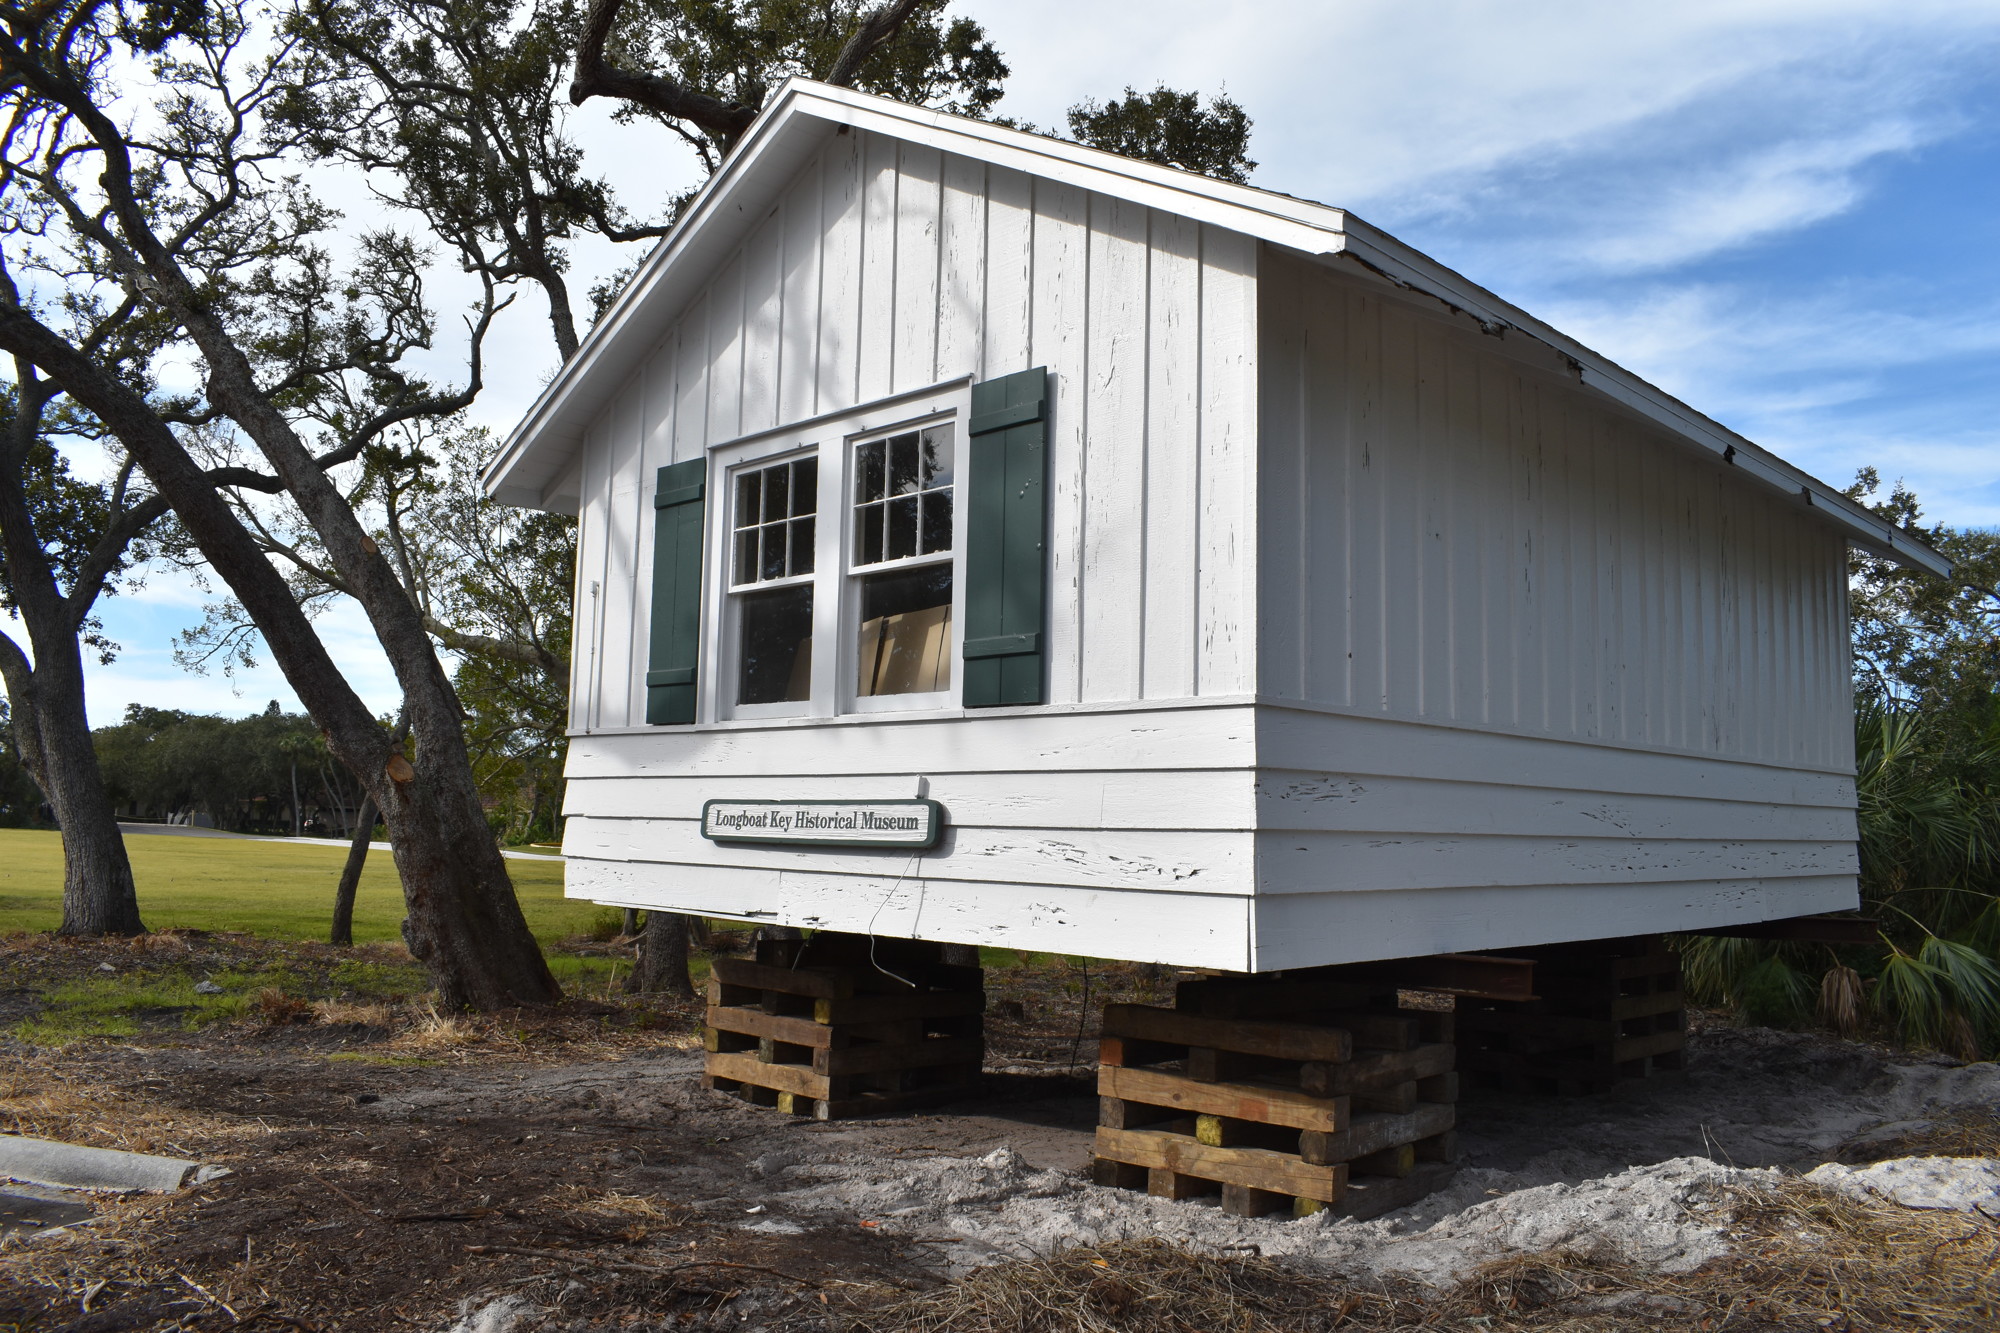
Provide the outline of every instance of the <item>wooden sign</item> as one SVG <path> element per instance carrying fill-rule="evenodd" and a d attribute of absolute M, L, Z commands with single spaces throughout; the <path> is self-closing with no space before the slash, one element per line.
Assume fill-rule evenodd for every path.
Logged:
<path fill-rule="evenodd" d="M 768 843 L 838 847 L 922 850 L 935 846 L 944 825 L 944 810 L 938 802 L 925 799 L 849 800 L 708 800 L 703 806 L 702 835 L 719 843 Z"/>

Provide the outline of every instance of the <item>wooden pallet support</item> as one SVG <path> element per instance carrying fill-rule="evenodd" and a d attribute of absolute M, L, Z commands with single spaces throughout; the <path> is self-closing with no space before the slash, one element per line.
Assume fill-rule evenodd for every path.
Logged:
<path fill-rule="evenodd" d="M 1482 1085 L 1510 1091 L 1566 1095 L 1600 1093 L 1619 1083 L 1681 1068 L 1685 1043 L 1685 1001 L 1681 986 L 1679 957 L 1654 936 L 1577 942 L 1520 951 L 1535 960 L 1537 999 L 1521 1002 L 1486 1000 L 1462 1002 L 1458 1008 L 1459 1068 Z"/>
<path fill-rule="evenodd" d="M 978 1085 L 984 1055 L 982 978 L 979 969 L 945 965 L 936 944 L 820 933 L 809 940 L 762 941 L 755 959 L 717 959 L 712 971 L 704 1032 L 704 1085 L 789 1114 L 827 1120 L 911 1110 L 971 1093 Z"/>
<path fill-rule="evenodd" d="M 1092 1178 L 1099 1184 L 1176 1199 L 1218 1196 L 1223 1211 L 1241 1216 L 1334 1214 L 1371 1217 L 1438 1187 L 1457 1154 L 1453 1130 L 1458 1089 L 1452 1013 L 1401 1009 L 1393 970 L 1380 980 L 1325 976 L 1204 979 L 1181 984 L 1174 1009 L 1114 1003 L 1104 1013 L 1099 1076 L 1100 1110 Z M 1518 979 L 1522 969 L 1495 963 L 1486 973 Z"/>

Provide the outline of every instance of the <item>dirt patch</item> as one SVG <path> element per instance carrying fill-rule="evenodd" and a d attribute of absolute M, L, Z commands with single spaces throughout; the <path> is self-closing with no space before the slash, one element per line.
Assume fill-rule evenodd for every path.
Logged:
<path fill-rule="evenodd" d="M 1092 1309 L 1104 1328 L 1400 1328 L 1460 1314 L 1484 1325 L 1610 1328 L 1654 1326 L 1673 1309 L 1710 1312 L 1725 1274 L 1789 1246 L 1868 1234 L 1888 1206 L 1800 1191 L 1795 1174 L 1823 1162 L 1900 1156 L 1908 1145 L 1991 1144 L 2000 1069 L 1899 1059 L 1880 1049 L 1812 1037 L 1720 1028 L 1696 1034 L 1687 1075 L 1575 1101 L 1472 1095 L 1462 1106 L 1464 1165 L 1444 1193 L 1370 1224 L 1241 1218 L 1083 1183 L 1096 1107 L 1090 1080 L 1091 1017 L 1106 998 L 1157 997 L 1162 980 L 1138 968 L 1092 976 L 1087 1001 L 1078 968 L 1044 965 L 994 971 L 995 1039 L 983 1096 L 921 1116 L 826 1124 L 785 1118 L 700 1089 L 694 1010 L 580 1003 L 551 1014 L 475 1020 L 436 1017 L 411 1004 L 344 1027 L 327 1010 L 69 1045 L 0 1048 L 0 1127 L 61 1138 L 182 1155 L 231 1167 L 234 1175 L 173 1197 L 110 1200 L 90 1225 L 33 1240 L 0 1240 L 0 1328 L 98 1330 L 192 1326 L 489 1333 L 727 1328 L 1090 1328 L 1046 1313 Z M 1945 1225 L 2000 1245 L 1991 1220 L 1958 1213 Z M 1000 1288 L 1018 1281 L 1036 1294 L 1010 1324 Z M 1166 1307 L 1217 1322 L 1147 1323 Z M 1945 1256 L 1973 1243 L 1924 1230 Z M 1980 1300 L 1976 1281 L 1952 1301 Z"/>

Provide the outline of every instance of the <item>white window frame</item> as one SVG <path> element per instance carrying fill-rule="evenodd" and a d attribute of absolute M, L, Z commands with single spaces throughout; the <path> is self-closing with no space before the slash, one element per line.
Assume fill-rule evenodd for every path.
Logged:
<path fill-rule="evenodd" d="M 727 701 L 727 717 L 748 719 L 808 716 L 812 697 L 817 697 L 819 684 L 822 591 L 819 572 L 829 553 L 822 507 L 825 503 L 827 451 L 803 440 L 771 454 L 755 453 L 722 467 L 720 493 L 713 505 L 709 525 L 721 531 L 721 551 L 712 564 L 717 601 L 722 604 L 722 637 L 716 642 L 720 651 L 714 655 L 727 682 L 717 681 L 719 696 Z M 735 512 L 737 477 L 778 464 L 816 456 L 819 460 L 818 493 L 815 498 L 814 572 L 741 585 L 735 583 Z M 741 666 L 740 642 L 742 598 L 766 592 L 809 585 L 815 590 L 812 638 L 814 648 L 809 700 L 745 705 L 735 701 Z"/>
<path fill-rule="evenodd" d="M 967 432 L 971 381 L 969 377 L 717 445 L 709 450 L 704 657 L 697 717 L 707 723 L 803 718 L 816 719 L 955 709 L 961 692 L 965 566 L 964 487 L 969 459 Z M 943 423 L 951 425 L 953 465 L 952 607 L 949 648 L 952 681 L 946 690 L 914 694 L 859 696 L 860 579 L 867 575 L 944 563 L 945 556 L 923 555 L 855 569 L 852 562 L 856 524 L 853 490 L 858 445 L 881 437 Z M 739 681 L 741 592 L 732 591 L 737 475 L 810 453 L 819 457 L 813 574 L 753 585 L 756 591 L 811 582 L 814 589 L 811 683 L 806 701 L 751 705 L 735 703 Z"/>

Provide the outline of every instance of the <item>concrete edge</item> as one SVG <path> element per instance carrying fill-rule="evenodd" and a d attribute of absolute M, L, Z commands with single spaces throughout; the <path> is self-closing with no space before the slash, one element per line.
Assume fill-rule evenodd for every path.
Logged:
<path fill-rule="evenodd" d="M 0 1135 L 0 1178 L 56 1188 L 124 1192 L 169 1192 L 228 1173 L 223 1169 L 174 1158 L 78 1145 L 18 1135 Z"/>

